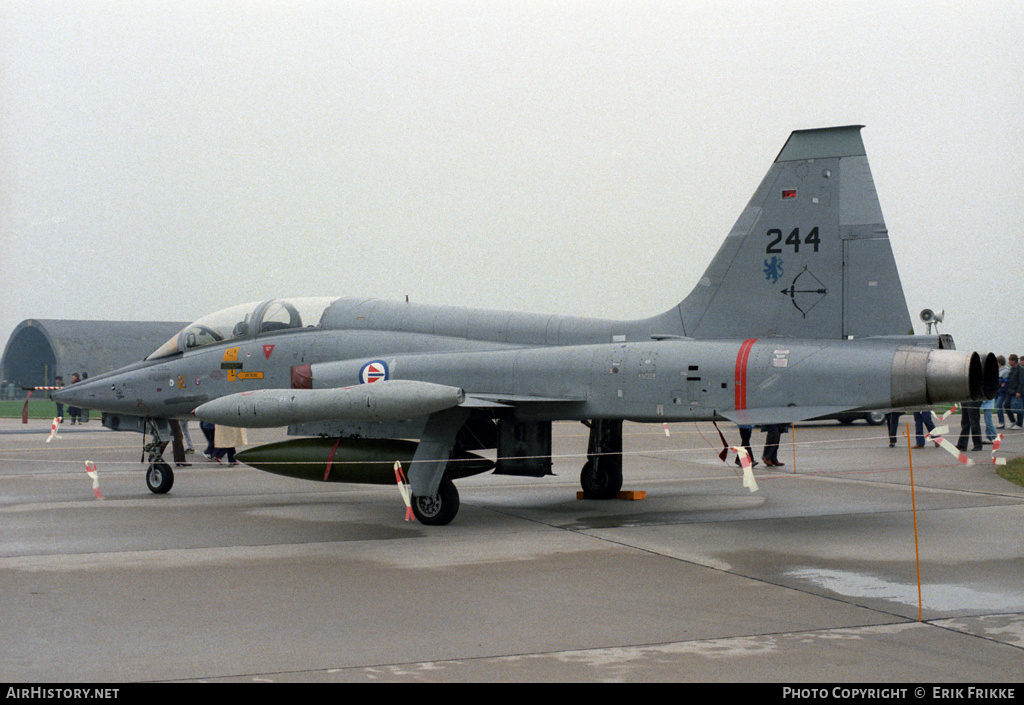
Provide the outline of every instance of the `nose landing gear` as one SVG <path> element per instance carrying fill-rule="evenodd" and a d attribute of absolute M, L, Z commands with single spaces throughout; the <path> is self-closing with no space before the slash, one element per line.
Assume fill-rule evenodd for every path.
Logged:
<path fill-rule="evenodd" d="M 156 423 L 146 423 L 144 427 L 144 433 L 149 432 L 149 440 L 143 447 L 145 458 L 149 463 L 145 475 L 147 487 L 155 494 L 165 494 L 173 487 L 174 475 L 172 468 L 162 458 L 169 441 L 162 438 L 158 427 Z"/>
<path fill-rule="evenodd" d="M 174 476 L 172 468 L 165 462 L 161 461 L 151 462 L 146 471 L 146 482 L 147 486 L 153 493 L 160 494 L 167 493 L 172 487 L 174 480 Z"/>

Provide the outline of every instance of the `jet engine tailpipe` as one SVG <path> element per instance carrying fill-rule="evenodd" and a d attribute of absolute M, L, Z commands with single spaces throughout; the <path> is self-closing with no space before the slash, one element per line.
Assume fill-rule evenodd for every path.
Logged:
<path fill-rule="evenodd" d="M 896 407 L 994 398 L 998 383 L 998 364 L 993 353 L 988 353 L 984 358 L 976 352 L 969 353 L 955 350 L 900 347 L 893 358 L 892 381 L 892 405 Z"/>
<path fill-rule="evenodd" d="M 994 398 L 998 384 L 998 364 L 993 353 L 988 353 L 983 359 L 976 351 L 969 354 L 950 350 L 933 350 L 929 353 L 926 371 L 927 387 L 929 403 L 970 399 L 977 400 Z"/>

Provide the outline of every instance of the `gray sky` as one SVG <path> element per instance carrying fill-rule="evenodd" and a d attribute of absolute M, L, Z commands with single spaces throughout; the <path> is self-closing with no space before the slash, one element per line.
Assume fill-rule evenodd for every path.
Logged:
<path fill-rule="evenodd" d="M 3 266 L 0 346 L 23 318 L 190 320 L 236 303 L 285 296 L 373 296 L 422 302 L 618 318 L 652 316 L 678 303 L 696 283 L 792 129 L 864 123 L 864 139 L 913 318 L 925 307 L 946 311 L 942 332 L 953 333 L 959 348 L 1024 353 L 1020 214 L 1024 205 L 1024 2 L 745 1 L 672 2 L 533 0 L 262 2 L 166 0 L 60 2 L 0 0 L 0 240 Z"/>

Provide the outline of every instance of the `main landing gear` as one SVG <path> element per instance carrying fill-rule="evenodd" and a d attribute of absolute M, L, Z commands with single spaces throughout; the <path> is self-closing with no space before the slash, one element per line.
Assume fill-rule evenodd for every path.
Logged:
<path fill-rule="evenodd" d="M 585 499 L 612 499 L 618 496 L 623 483 L 622 464 L 622 420 L 595 420 L 583 423 L 591 429 L 588 444 L 587 460 L 582 469 L 580 479 Z"/>
<path fill-rule="evenodd" d="M 459 510 L 460 502 L 459 494 L 454 484 L 448 477 L 443 477 L 439 486 L 437 495 L 432 497 L 413 495 L 411 501 L 413 512 L 418 521 L 423 524 L 436 526 L 448 524 L 453 520 Z"/>
<path fill-rule="evenodd" d="M 622 455 L 622 420 L 593 420 L 583 422 L 590 430 L 587 455 L 587 460 L 582 469 L 579 479 L 586 499 L 613 499 L 618 496 L 623 484 Z M 453 520 L 459 509 L 459 494 L 450 477 L 445 473 L 440 482 L 435 496 L 413 494 L 411 502 L 414 515 L 421 524 L 436 526 L 445 525 Z"/>

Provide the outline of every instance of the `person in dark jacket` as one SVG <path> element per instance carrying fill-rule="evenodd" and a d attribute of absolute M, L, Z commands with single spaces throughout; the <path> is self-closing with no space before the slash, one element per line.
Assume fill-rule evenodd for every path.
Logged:
<path fill-rule="evenodd" d="M 1004 356 L 1000 355 L 996 358 L 999 365 L 999 374 L 997 391 L 995 399 L 995 408 L 997 413 L 998 421 L 997 428 L 1002 430 L 1006 426 L 1005 421 L 1004 408 L 1006 404 L 1006 386 L 1010 368 L 1009 367 Z"/>
<path fill-rule="evenodd" d="M 979 451 L 983 450 L 983 444 L 981 431 L 980 414 L 981 401 L 975 401 L 969 400 L 961 403 L 961 433 L 956 447 L 961 451 L 967 451 L 968 436 L 973 440 L 973 451 Z"/>
<path fill-rule="evenodd" d="M 1020 366 L 1017 354 L 1010 354 L 1009 359 L 1010 370 L 1007 379 L 1007 389 L 1006 405 L 1008 420 L 1010 429 L 1021 429 L 1024 424 L 1024 370 Z"/>
<path fill-rule="evenodd" d="M 67 410 L 71 425 L 74 425 L 80 421 L 82 412 L 81 408 L 73 406 L 68 406 Z M 72 373 L 71 385 L 81 381 L 78 373 Z"/>

